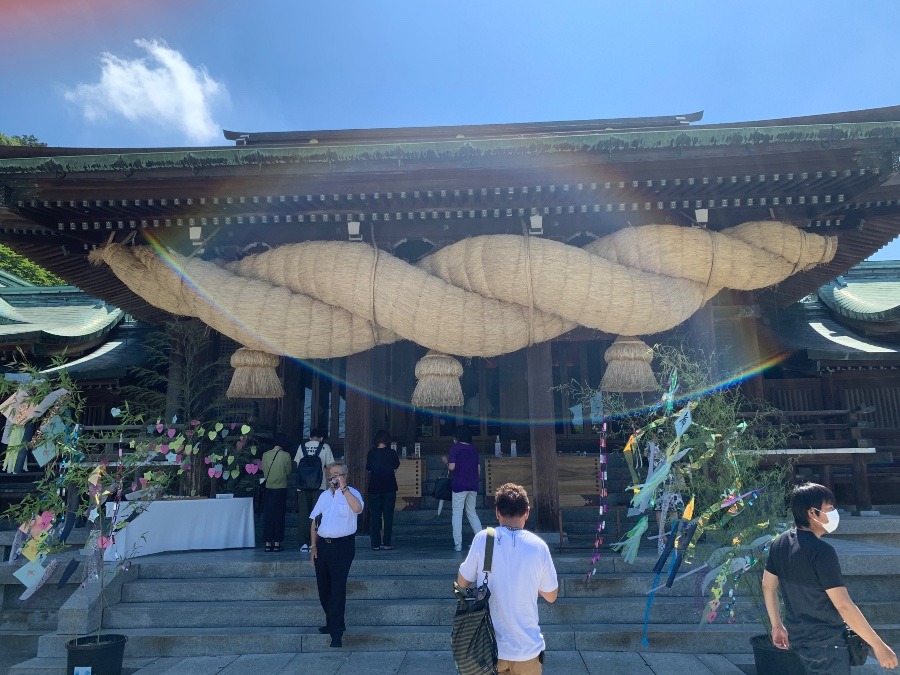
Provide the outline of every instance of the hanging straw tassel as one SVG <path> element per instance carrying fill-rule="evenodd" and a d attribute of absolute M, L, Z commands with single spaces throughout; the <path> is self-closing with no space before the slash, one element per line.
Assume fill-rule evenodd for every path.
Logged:
<path fill-rule="evenodd" d="M 652 350 L 648 345 L 638 338 L 620 336 L 606 352 L 604 358 L 608 365 L 601 382 L 601 389 L 605 391 L 627 393 L 637 393 L 655 391 L 659 388 L 650 364 L 652 360 Z"/>
<path fill-rule="evenodd" d="M 235 371 L 226 394 L 228 398 L 278 398 L 283 397 L 285 393 L 276 371 L 280 361 L 279 357 L 265 352 L 253 350 L 246 348 L 240 348 L 232 355 L 230 362 Z"/>
<path fill-rule="evenodd" d="M 430 408 L 459 407 L 464 404 L 462 389 L 459 379 L 463 373 L 463 368 L 461 362 L 451 356 L 433 351 L 429 351 L 415 366 L 415 374 L 418 381 L 412 396 L 411 402 L 415 407 Z"/>

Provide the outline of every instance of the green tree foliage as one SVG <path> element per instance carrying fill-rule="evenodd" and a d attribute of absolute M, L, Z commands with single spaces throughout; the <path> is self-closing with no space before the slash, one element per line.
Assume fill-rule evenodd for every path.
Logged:
<path fill-rule="evenodd" d="M 6 246 L 0 244 L 0 269 L 15 275 L 24 280 L 38 286 L 57 286 L 66 285 L 65 281 L 22 256 Z"/>
<path fill-rule="evenodd" d="M 0 245 L 0 269 L 16 275 L 24 280 L 39 286 L 52 286 L 65 285 L 65 281 L 28 260 L 5 246 Z M 46 143 L 40 141 L 33 135 L 7 135 L 0 132 L 0 146 L 13 146 L 46 147 Z"/>
<path fill-rule="evenodd" d="M 30 134 L 14 135 L 10 136 L 2 133 L 0 133 L 0 146 L 17 146 L 40 147 L 46 147 L 47 144 L 38 140 L 35 136 Z"/>

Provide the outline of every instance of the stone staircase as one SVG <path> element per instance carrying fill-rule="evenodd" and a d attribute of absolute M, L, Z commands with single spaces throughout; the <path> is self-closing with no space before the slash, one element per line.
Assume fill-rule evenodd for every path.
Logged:
<path fill-rule="evenodd" d="M 316 632 L 324 617 L 317 599 L 314 571 L 306 556 L 293 549 L 278 554 L 246 549 L 163 554 L 135 560 L 136 575 L 122 586 L 121 601 L 104 611 L 104 631 L 128 634 L 127 663 L 140 664 L 152 658 L 254 653 L 329 652 L 329 638 Z M 647 590 L 652 586 L 655 549 L 648 544 L 632 567 L 605 550 L 593 578 L 587 580 L 588 550 L 564 550 L 559 554 L 554 541 L 551 545 L 560 579 L 560 598 L 552 605 L 539 601 L 541 623 L 549 650 L 678 652 L 683 653 L 749 653 L 748 638 L 762 630 L 749 598 L 739 599 L 735 624 L 718 623 L 698 629 L 703 602 L 696 596 L 692 578 L 658 592 L 651 613 L 648 651 L 640 643 Z M 431 511 L 397 513 L 395 551 L 371 551 L 366 536 L 360 536 L 348 587 L 346 650 L 356 651 L 447 651 L 453 606 L 451 585 L 464 554 L 453 553 L 448 509 L 439 517 Z M 900 644 L 900 550 L 863 542 L 835 540 L 851 594 L 882 636 L 895 645 Z M 39 639 L 37 657 L 11 668 L 12 674 L 55 672 L 64 665 L 66 635 L 48 633 Z M 900 518 L 882 518 L 884 531 L 900 533 Z M 481 511 L 483 525 L 494 524 L 490 511 Z M 858 519 L 846 518 L 841 524 L 851 530 Z"/>

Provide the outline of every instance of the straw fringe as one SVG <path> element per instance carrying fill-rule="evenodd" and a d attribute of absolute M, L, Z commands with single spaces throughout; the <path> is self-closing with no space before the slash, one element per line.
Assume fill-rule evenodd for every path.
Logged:
<path fill-rule="evenodd" d="M 235 370 L 226 394 L 227 398 L 280 398 L 284 396 L 284 391 L 276 370 L 281 358 L 277 356 L 263 352 L 240 348 L 231 356 L 230 363 Z"/>
<path fill-rule="evenodd" d="M 418 380 L 412 396 L 411 402 L 415 407 L 432 408 L 461 407 L 464 402 L 462 389 L 459 379 L 463 373 L 462 364 L 456 359 L 447 355 L 430 351 L 416 363 L 415 374 Z"/>
<path fill-rule="evenodd" d="M 151 248 L 110 244 L 90 255 L 92 263 L 104 262 L 134 292 L 157 307 L 177 315 L 194 316 L 250 349 L 300 358 L 328 358 L 366 351 L 376 345 L 406 339 L 442 353 L 463 356 L 495 356 L 551 339 L 579 325 L 619 335 L 650 335 L 679 325 L 722 288 L 750 290 L 775 284 L 795 273 L 829 261 L 836 251 L 836 239 L 805 233 L 788 224 L 768 221 L 747 223 L 718 232 L 663 224 L 622 229 L 581 249 L 551 240 L 510 235 L 480 236 L 458 241 L 412 265 L 380 250 L 373 266 L 373 247 L 363 243 L 315 241 L 286 245 L 224 265 L 168 253 L 165 261 Z"/>
<path fill-rule="evenodd" d="M 651 367 L 652 351 L 648 345 L 638 338 L 620 336 L 607 350 L 604 357 L 608 365 L 601 381 L 601 389 L 605 391 L 628 393 L 639 393 L 655 391 L 659 388 Z"/>

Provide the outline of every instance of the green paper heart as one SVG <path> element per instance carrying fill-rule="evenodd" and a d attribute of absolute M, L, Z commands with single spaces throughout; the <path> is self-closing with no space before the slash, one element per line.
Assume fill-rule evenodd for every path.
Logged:
<path fill-rule="evenodd" d="M 215 431 L 221 431 L 224 427 L 225 426 L 221 423 L 216 423 L 214 427 Z"/>
<path fill-rule="evenodd" d="M 217 437 L 217 433 L 214 431 L 209 431 L 207 434 L 207 438 L 208 436 L 209 440 L 213 440 Z"/>
<path fill-rule="evenodd" d="M 241 433 L 245 435 L 250 433 L 251 429 L 251 427 L 245 424 L 241 426 Z"/>
<path fill-rule="evenodd" d="M 235 469 L 231 471 L 231 476 L 234 480 L 235 479 L 239 476 L 239 472 L 240 473 L 238 469 Z"/>
<path fill-rule="evenodd" d="M 235 457 L 233 456 L 229 456 L 228 459 L 228 464 L 230 465 L 234 463 L 235 459 Z"/>

